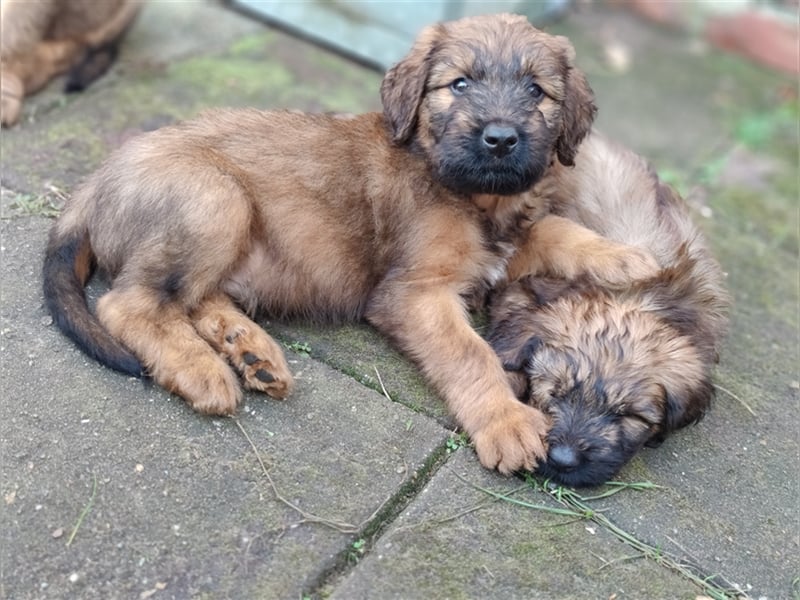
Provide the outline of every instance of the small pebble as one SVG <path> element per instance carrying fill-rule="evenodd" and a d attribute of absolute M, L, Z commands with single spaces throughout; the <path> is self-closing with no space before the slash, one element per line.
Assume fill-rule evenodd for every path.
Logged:
<path fill-rule="evenodd" d="M 62 537 L 64 533 L 64 532 L 63 528 L 57 528 L 51 534 L 54 539 L 58 539 Z"/>

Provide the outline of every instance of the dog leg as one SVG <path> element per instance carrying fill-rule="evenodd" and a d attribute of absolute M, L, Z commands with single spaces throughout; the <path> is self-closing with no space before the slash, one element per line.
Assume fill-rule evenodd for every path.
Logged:
<path fill-rule="evenodd" d="M 626 286 L 635 281 L 648 279 L 657 275 L 660 268 L 652 254 L 644 249 L 610 240 L 568 219 L 554 215 L 548 215 L 534 224 L 525 243 L 511 259 L 508 266 L 508 278 L 513 281 L 527 274 L 548 275 L 570 279 L 585 275 L 597 283 L 615 286 Z"/>
<path fill-rule="evenodd" d="M 228 296 L 219 292 L 202 302 L 200 306 L 190 314 L 195 328 L 202 338 L 226 358 L 241 375 L 246 388 L 260 391 L 278 399 L 284 399 L 292 389 L 293 380 L 282 350 L 274 340 L 260 327 L 239 310 Z"/>
<path fill-rule="evenodd" d="M 241 391 L 236 374 L 211 346 L 199 336 L 182 304 L 175 302 L 160 302 L 156 293 L 142 286 L 133 286 L 123 289 L 113 289 L 100 298 L 97 305 L 98 318 L 111 334 L 123 342 L 141 361 L 158 384 L 184 398 L 194 410 L 205 414 L 228 415 L 234 412 L 241 398 Z"/>
<path fill-rule="evenodd" d="M 80 46 L 72 40 L 39 42 L 30 52 L 3 61 L 0 67 L 0 77 L 2 97 L 2 105 L 0 109 L 0 122 L 6 126 L 15 124 L 19 118 L 24 97 L 37 91 L 43 87 L 54 77 L 66 71 L 80 52 Z"/>
<path fill-rule="evenodd" d="M 474 330 L 469 323 L 463 300 L 451 286 L 427 283 L 413 284 L 399 282 L 385 286 L 373 299 L 368 315 L 370 322 L 397 342 L 406 353 L 419 364 L 427 378 L 443 397 L 453 415 L 473 441 L 480 462 L 505 474 L 521 469 L 533 469 L 538 459 L 546 457 L 545 439 L 548 427 L 547 420 L 541 412 L 517 400 L 497 356 L 490 347 Z"/>
<path fill-rule="evenodd" d="M 24 96 L 24 85 L 21 79 L 3 62 L 0 66 L 0 123 L 3 126 L 9 126 L 14 124 L 19 120 Z"/>
<path fill-rule="evenodd" d="M 29 95 L 45 86 L 52 78 L 67 71 L 80 54 L 82 49 L 79 43 L 73 40 L 49 40 L 40 42 L 36 45 L 32 52 L 23 58 L 18 57 L 13 63 L 14 70 L 24 83 L 25 95 Z"/>

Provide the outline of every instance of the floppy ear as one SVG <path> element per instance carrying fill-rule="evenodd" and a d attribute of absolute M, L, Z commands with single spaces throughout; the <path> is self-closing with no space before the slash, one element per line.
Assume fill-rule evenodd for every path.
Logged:
<path fill-rule="evenodd" d="M 661 426 L 645 444 L 649 447 L 657 447 L 662 443 L 669 433 L 688 425 L 696 423 L 702 419 L 711 402 L 714 392 L 713 385 L 707 376 L 693 385 L 684 382 L 667 378 L 660 384 L 663 394 L 663 408 L 664 414 Z"/>
<path fill-rule="evenodd" d="M 671 431 L 699 422 L 705 414 L 713 395 L 713 387 L 710 380 L 704 379 L 695 386 L 691 387 L 683 387 L 672 394 L 668 387 L 666 388 L 665 411 L 665 430 Z"/>
<path fill-rule="evenodd" d="M 563 51 L 563 65 L 565 73 L 565 94 L 562 112 L 562 123 L 560 135 L 556 143 L 556 150 L 559 161 L 566 166 L 573 166 L 575 157 L 580 143 L 591 129 L 597 110 L 594 100 L 594 94 L 583 72 L 574 66 L 575 52 L 573 47 L 567 38 L 559 36 Z"/>
<path fill-rule="evenodd" d="M 410 52 L 387 72 L 381 84 L 381 95 L 384 116 L 390 128 L 393 141 L 398 144 L 403 144 L 409 141 L 413 132 L 419 106 L 425 90 L 430 62 L 430 57 L 443 30 L 442 25 L 435 25 L 426 28 L 419 34 Z"/>

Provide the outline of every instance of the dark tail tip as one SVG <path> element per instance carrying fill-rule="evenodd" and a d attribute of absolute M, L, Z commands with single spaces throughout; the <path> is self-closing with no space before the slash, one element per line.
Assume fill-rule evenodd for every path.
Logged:
<path fill-rule="evenodd" d="M 119 51 L 119 40 L 114 40 L 105 44 L 92 48 L 87 48 L 81 57 L 72 67 L 67 75 L 64 90 L 67 93 L 80 92 L 84 90 L 93 82 L 107 72 L 116 59 Z"/>
<path fill-rule="evenodd" d="M 143 372 L 142 366 L 136 358 L 110 334 L 90 312 L 85 297 L 84 286 L 92 271 L 93 260 L 87 236 L 79 236 L 67 239 L 58 238 L 54 228 L 47 248 L 43 269 L 43 289 L 46 305 L 58 328 L 89 356 L 108 367 L 126 374 L 141 377 Z"/>

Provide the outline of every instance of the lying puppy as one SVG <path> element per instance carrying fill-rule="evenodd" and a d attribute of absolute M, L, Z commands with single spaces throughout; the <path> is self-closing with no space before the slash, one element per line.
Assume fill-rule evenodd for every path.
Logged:
<path fill-rule="evenodd" d="M 57 75 L 70 71 L 65 86 L 65 91 L 80 91 L 105 72 L 116 57 L 119 40 L 137 15 L 141 5 L 141 0 L 4 0 L 0 8 L 0 90 L 2 94 L 0 105 L 0 121 L 4 127 L 18 122 L 24 97 L 37 91 Z"/>
<path fill-rule="evenodd" d="M 581 145 L 572 170 L 555 167 L 552 171 L 552 212 L 572 219 L 611 239 L 649 250 L 662 266 L 657 276 L 622 290 L 589 282 L 528 276 L 508 286 L 492 300 L 489 339 L 511 376 L 519 396 L 548 416 L 552 424 L 547 461 L 540 462 L 538 472 L 558 482 L 575 486 L 599 485 L 613 477 L 643 445 L 658 445 L 669 432 L 698 420 L 706 411 L 713 393 L 711 374 L 727 324 L 728 297 L 723 284 L 723 275 L 681 198 L 660 181 L 641 158 L 592 134 Z"/>
<path fill-rule="evenodd" d="M 593 96 L 582 73 L 573 67 L 573 49 L 567 40 L 537 31 L 522 16 L 500 15 L 464 19 L 424 29 L 408 55 L 386 74 L 381 90 L 385 113 L 349 117 L 249 110 L 215 110 L 188 122 L 139 136 L 126 143 L 77 191 L 52 230 L 44 264 L 44 295 L 57 325 L 88 354 L 108 366 L 133 375 L 144 371 L 204 414 L 230 414 L 237 408 L 244 386 L 281 399 L 289 393 L 293 381 L 282 352 L 272 338 L 244 314 L 260 307 L 273 316 L 339 321 L 365 318 L 415 361 L 473 441 L 482 464 L 505 473 L 534 466 L 546 453 L 547 421 L 537 409 L 517 401 L 495 352 L 471 327 L 467 315 L 468 299 L 478 297 L 505 275 L 509 258 L 519 246 L 536 245 L 525 254 L 539 256 L 550 273 L 570 271 L 619 285 L 654 274 L 658 268 L 650 253 L 609 241 L 561 217 L 550 216 L 533 223 L 539 211 L 533 187 L 556 162 L 569 166 L 594 117 Z M 112 278 L 111 289 L 98 300 L 96 319 L 87 309 L 83 288 L 95 262 Z M 580 255 L 569 245 L 580 241 Z"/>

